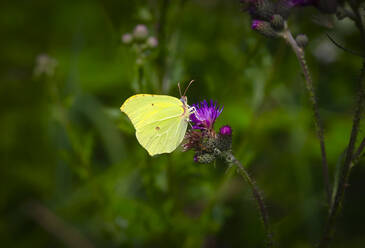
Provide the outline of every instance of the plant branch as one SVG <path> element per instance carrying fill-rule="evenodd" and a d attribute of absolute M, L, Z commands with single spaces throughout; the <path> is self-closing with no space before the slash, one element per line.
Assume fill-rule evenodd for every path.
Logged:
<path fill-rule="evenodd" d="M 141 91 L 145 90 L 143 86 L 143 84 L 144 70 L 143 65 L 138 65 L 137 71 L 138 75 L 138 80 L 137 78 L 138 83 L 139 91 Z"/>
<path fill-rule="evenodd" d="M 325 145 L 324 138 L 324 133 L 322 123 L 320 118 L 318 105 L 315 93 L 311 76 L 306 62 L 304 50 L 298 46 L 291 33 L 289 29 L 286 29 L 282 36 L 286 40 L 293 50 L 296 55 L 305 78 L 306 85 L 309 95 L 312 106 L 317 135 L 319 140 L 322 160 L 322 171 L 325 189 L 326 190 L 328 207 L 331 205 L 331 189 L 329 179 L 328 165 Z"/>
<path fill-rule="evenodd" d="M 239 170 L 238 169 L 239 173 L 249 185 L 251 188 L 253 196 L 255 199 L 258 206 L 263 224 L 265 229 L 267 240 L 267 247 L 274 247 L 273 234 L 270 226 L 269 217 L 262 195 L 254 179 L 250 177 L 250 176 L 241 163 L 235 158 L 233 154 L 230 154 L 229 158 L 227 160 L 231 162 L 237 166 Z"/>
<path fill-rule="evenodd" d="M 157 36 L 159 44 L 159 51 L 157 59 L 158 70 L 159 84 L 160 92 L 163 92 L 163 83 L 165 79 L 166 67 L 166 57 L 167 51 L 166 44 L 167 46 L 166 35 L 166 25 L 167 13 L 170 1 L 171 0 L 160 0 L 159 19 L 157 25 Z"/>
<path fill-rule="evenodd" d="M 324 248 L 329 247 L 331 241 L 333 237 L 335 226 L 335 222 L 338 215 L 340 211 L 340 208 L 343 202 L 345 190 L 347 185 L 352 166 L 355 164 L 365 146 L 365 138 L 363 139 L 356 152 L 354 152 L 356 140 L 358 135 L 361 116 L 363 110 L 363 106 L 365 99 L 365 91 L 364 87 L 365 75 L 365 59 L 364 59 L 360 75 L 358 86 L 358 93 L 353 122 L 349 143 L 348 147 L 347 147 L 345 160 L 342 168 L 341 169 L 340 180 L 335 194 L 333 203 L 331 206 L 328 217 L 324 233 L 321 240 L 319 247 Z M 360 32 L 362 40 L 365 42 L 365 30 L 359 10 L 359 6 L 354 2 L 350 2 L 350 5 L 355 15 L 354 21 Z"/>
<path fill-rule="evenodd" d="M 363 23 L 361 14 L 359 10 L 360 7 L 359 7 L 358 3 L 354 1 L 350 1 L 350 5 L 354 13 L 354 17 L 353 19 L 360 32 L 362 40 L 365 42 L 365 29 Z"/>
<path fill-rule="evenodd" d="M 345 191 L 348 181 L 354 156 L 355 145 L 359 130 L 359 127 L 363 104 L 365 96 L 363 87 L 365 78 L 365 62 L 364 60 L 360 76 L 359 83 L 358 97 L 357 98 L 355 113 L 353 119 L 353 123 L 349 143 L 347 148 L 345 160 L 343 165 L 341 171 L 339 182 L 334 198 L 333 203 L 331 206 L 328 217 L 324 233 L 321 241 L 319 247 L 324 248 L 329 247 L 330 241 L 332 240 L 334 232 L 336 219 L 340 211 L 340 206 L 342 205 Z M 362 146 L 361 144 L 359 148 L 361 154 Z"/>
<path fill-rule="evenodd" d="M 364 137 L 361 142 L 357 150 L 354 155 L 353 160 L 354 165 L 360 158 L 361 154 L 365 147 L 365 137 Z"/>

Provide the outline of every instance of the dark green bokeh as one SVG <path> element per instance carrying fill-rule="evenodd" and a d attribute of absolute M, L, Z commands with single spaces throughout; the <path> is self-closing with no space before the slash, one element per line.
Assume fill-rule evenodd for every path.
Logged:
<path fill-rule="evenodd" d="M 207 98 L 217 100 L 225 108 L 215 127 L 228 124 L 233 128 L 233 151 L 255 178 L 265 197 L 279 247 L 311 248 L 320 238 L 326 214 L 326 204 L 322 180 L 320 152 L 306 90 L 295 56 L 283 40 L 270 40 L 251 30 L 248 15 L 241 12 L 238 1 L 183 0 L 179 1 L 38 1 L 4 1 L 0 9 L 1 98 L 0 181 L 0 235 L 2 247 L 64 247 L 69 245 L 67 238 L 71 232 L 71 240 L 86 239 L 95 247 L 263 247 L 265 237 L 257 209 L 249 188 L 235 172 L 219 160 L 213 165 L 200 165 L 193 162 L 193 153 L 178 151 L 150 158 L 135 139 L 133 127 L 119 108 L 126 98 L 138 92 L 138 67 L 135 54 L 130 47 L 121 43 L 122 34 L 132 31 L 135 25 L 144 23 L 153 35 L 165 37 L 149 55 L 142 67 L 143 73 L 142 81 L 147 93 L 163 93 L 179 97 L 177 82 L 185 84 L 192 79 L 197 80 L 187 93 L 190 104 Z M 293 12 L 289 22 L 295 33 L 306 33 L 310 41 L 306 51 L 317 90 L 321 115 L 323 120 L 332 182 L 350 134 L 357 79 L 361 63 L 360 59 L 345 53 L 330 43 L 325 35 L 328 30 L 313 23 L 312 16 L 319 13 L 313 8 Z M 353 169 L 333 247 L 365 247 L 364 224 L 365 218 L 364 181 L 365 175 L 364 160 Z M 350 20 L 335 24 L 333 32 L 343 43 L 358 50 L 360 46 L 358 34 Z M 54 75 L 35 76 L 36 57 L 44 53 L 58 61 Z M 159 19 L 164 12 L 166 17 L 162 23 Z"/>

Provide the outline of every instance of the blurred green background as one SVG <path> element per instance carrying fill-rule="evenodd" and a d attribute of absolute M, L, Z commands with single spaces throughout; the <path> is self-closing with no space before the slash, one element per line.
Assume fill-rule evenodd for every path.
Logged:
<path fill-rule="evenodd" d="M 208 165 L 194 164 L 192 151 L 184 153 L 179 149 L 171 154 L 150 157 L 135 139 L 133 127 L 125 115 L 119 111 L 120 104 L 131 95 L 141 92 L 179 96 L 177 82 L 185 84 L 192 79 L 197 80 L 188 91 L 189 104 L 212 98 L 225 107 L 215 127 L 227 124 L 233 127 L 233 152 L 255 179 L 264 194 L 278 247 L 311 248 L 320 238 L 327 212 L 321 170 L 321 157 L 306 89 L 294 54 L 282 40 L 268 39 L 251 30 L 248 14 L 240 12 L 239 1 L 197 0 L 168 1 L 164 0 L 139 1 L 115 0 L 98 0 L 32 1 L 3 1 L 0 10 L 0 81 L 1 166 L 0 171 L 0 238 L 2 247 L 263 247 L 265 238 L 258 212 L 249 187 L 234 171 L 221 161 Z M 310 41 L 306 51 L 317 90 L 324 127 L 332 183 L 350 134 L 357 79 L 361 63 L 360 59 L 345 53 L 329 42 L 325 34 L 329 30 L 311 21 L 318 13 L 314 8 L 296 9 L 289 20 L 293 33 L 306 33 Z M 364 247 L 365 165 L 363 159 L 353 170 L 332 247 Z M 136 24 L 146 24 L 150 34 L 158 38 L 158 47 L 145 50 L 142 61 L 136 48 L 121 42 L 121 35 L 132 32 Z M 332 32 L 346 46 L 359 50 L 360 44 L 357 30 L 350 21 L 335 22 Z"/>

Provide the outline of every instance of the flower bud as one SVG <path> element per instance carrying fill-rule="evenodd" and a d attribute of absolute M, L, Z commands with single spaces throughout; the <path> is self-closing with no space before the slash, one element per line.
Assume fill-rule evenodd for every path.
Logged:
<path fill-rule="evenodd" d="M 217 145 L 216 147 L 222 152 L 230 150 L 232 145 L 232 129 L 230 126 L 226 125 L 220 128 L 219 134 L 217 140 Z"/>
<path fill-rule="evenodd" d="M 122 38 L 122 42 L 125 44 L 131 44 L 133 40 L 133 36 L 131 34 L 127 33 L 125 34 L 123 34 L 121 40 Z"/>
<path fill-rule="evenodd" d="M 217 145 L 217 140 L 214 136 L 208 135 L 204 137 L 202 141 L 202 149 L 206 152 L 213 152 Z"/>
<path fill-rule="evenodd" d="M 217 158 L 212 154 L 208 153 L 205 153 L 201 154 L 196 154 L 194 157 L 194 161 L 202 164 L 208 164 L 214 161 Z"/>
<path fill-rule="evenodd" d="M 258 19 L 261 19 L 269 21 L 275 10 L 275 6 L 273 2 L 269 0 L 253 0 L 252 3 L 254 7 L 252 8 L 250 8 L 251 13 L 253 16 L 254 17 L 258 17 Z"/>
<path fill-rule="evenodd" d="M 229 125 L 225 125 L 221 127 L 219 133 L 222 135 L 227 135 L 231 136 L 232 134 L 232 129 Z"/>
<path fill-rule="evenodd" d="M 284 20 L 282 16 L 277 14 L 276 14 L 272 16 L 271 21 L 272 27 L 277 31 L 282 31 L 284 27 Z"/>
<path fill-rule="evenodd" d="M 133 35 L 136 40 L 141 41 L 146 39 L 148 35 L 148 30 L 146 26 L 142 24 L 138 24 L 135 28 L 133 32 Z"/>
<path fill-rule="evenodd" d="M 275 13 L 279 15 L 284 19 L 286 20 L 289 16 L 292 8 L 293 7 L 290 1 L 286 0 L 281 0 L 277 2 L 276 7 L 276 11 Z"/>
<path fill-rule="evenodd" d="M 308 38 L 307 36 L 303 34 L 299 34 L 298 36 L 297 34 L 296 41 L 297 45 L 302 48 L 304 48 L 308 43 Z"/>
<path fill-rule="evenodd" d="M 271 27 L 270 23 L 265 21 L 259 20 L 253 20 L 252 23 L 252 29 L 257 31 L 261 34 L 267 37 L 272 38 L 278 37 L 278 33 Z"/>
<path fill-rule="evenodd" d="M 157 47 L 158 43 L 158 40 L 156 39 L 157 38 L 152 36 L 148 38 L 146 43 L 149 48 L 153 48 Z"/>

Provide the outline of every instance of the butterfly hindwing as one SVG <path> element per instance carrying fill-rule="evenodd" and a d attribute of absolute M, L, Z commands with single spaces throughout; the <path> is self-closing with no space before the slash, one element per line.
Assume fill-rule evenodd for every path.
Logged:
<path fill-rule="evenodd" d="M 136 136 L 139 142 L 142 146 L 146 148 L 150 155 L 153 155 L 163 153 L 169 153 L 175 150 L 177 146 L 181 143 L 187 128 L 187 121 L 183 120 L 184 119 L 174 117 L 169 119 L 152 123 L 146 126 L 140 130 L 136 131 Z"/>

